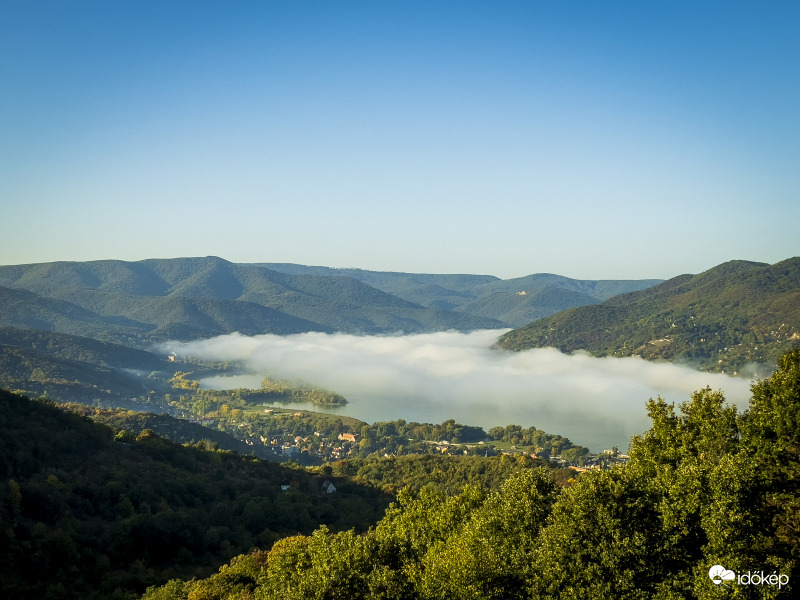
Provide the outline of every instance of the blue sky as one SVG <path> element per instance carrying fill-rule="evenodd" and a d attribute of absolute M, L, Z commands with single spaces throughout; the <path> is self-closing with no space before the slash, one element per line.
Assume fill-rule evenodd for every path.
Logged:
<path fill-rule="evenodd" d="M 240 262 L 290 262 L 383 270 L 488 273 L 505 278 L 546 271 L 581 278 L 661 278 L 704 270 L 732 258 L 775 262 L 800 253 L 800 4 L 794 2 L 287 2 L 4 1 L 0 9 L 0 263 L 217 255 Z"/>

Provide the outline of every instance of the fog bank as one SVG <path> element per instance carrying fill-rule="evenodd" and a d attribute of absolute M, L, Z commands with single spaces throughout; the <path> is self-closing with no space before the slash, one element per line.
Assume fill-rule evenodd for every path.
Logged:
<path fill-rule="evenodd" d="M 248 337 L 236 333 L 190 343 L 168 342 L 162 347 L 179 355 L 204 359 L 241 361 L 258 374 L 306 381 L 344 395 L 351 403 L 339 412 L 367 421 L 398 419 L 435 422 L 453 418 L 462 423 L 488 427 L 513 423 L 561 434 L 596 451 L 615 445 L 627 449 L 630 437 L 650 428 L 644 405 L 647 399 L 659 395 L 676 404 L 688 399 L 691 392 L 708 386 L 724 390 L 727 400 L 744 409 L 750 396 L 749 381 L 724 375 L 703 373 L 678 365 L 648 362 L 639 358 L 595 358 L 585 354 L 566 355 L 550 348 L 513 353 L 489 349 L 502 331 L 486 330 L 467 333 L 449 332 L 395 336 L 359 336 L 347 334 L 307 333 L 287 336 L 267 335 Z"/>

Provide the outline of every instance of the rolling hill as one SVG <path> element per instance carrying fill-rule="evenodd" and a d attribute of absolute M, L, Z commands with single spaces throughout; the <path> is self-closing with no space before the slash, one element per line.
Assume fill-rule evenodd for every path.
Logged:
<path fill-rule="evenodd" d="M 663 281 L 654 279 L 632 280 L 578 280 L 558 275 L 543 273 L 503 280 L 493 276 L 461 274 L 423 274 L 396 272 L 382 272 L 357 269 L 337 269 L 288 263 L 260 263 L 265 267 L 288 274 L 311 274 L 332 277 L 350 277 L 415 304 L 499 320 L 512 327 L 520 327 L 532 321 L 575 306 L 599 303 L 615 295 L 645 289 Z"/>
<path fill-rule="evenodd" d="M 167 379 L 174 369 L 167 373 L 171 365 L 164 356 L 141 350 L 89 338 L 41 330 L 4 327 L 0 327 L 0 386 L 35 396 L 43 396 L 68 401 L 140 408 L 130 400 L 137 397 L 146 398 L 149 391 L 158 385 L 149 376 L 155 372 L 159 379 Z"/>
<path fill-rule="evenodd" d="M 493 319 L 422 306 L 381 291 L 353 278 L 281 273 L 260 266 L 235 264 L 216 257 L 156 259 L 133 262 L 110 260 L 83 262 L 60 262 L 0 267 L 0 298 L 5 308 L 0 315 L 0 325 L 43 329 L 141 345 L 154 340 L 175 339 L 188 340 L 238 331 L 249 335 L 264 333 L 286 334 L 310 331 L 364 333 L 416 332 L 453 329 L 462 330 L 505 327 L 504 323 Z"/>
<path fill-rule="evenodd" d="M 687 362 L 704 370 L 739 373 L 742 369 L 755 370 L 760 363 L 766 366 L 765 371 L 773 366 L 779 355 L 800 342 L 800 258 L 792 258 L 772 265 L 743 261 L 730 261 L 697 275 L 681 275 L 652 288 L 613 297 L 598 305 L 578 307 L 559 313 L 503 335 L 498 342 L 499 347 L 516 351 L 530 348 L 552 346 L 566 352 L 585 350 L 596 356 L 623 356 L 638 355 L 645 358 Z"/>

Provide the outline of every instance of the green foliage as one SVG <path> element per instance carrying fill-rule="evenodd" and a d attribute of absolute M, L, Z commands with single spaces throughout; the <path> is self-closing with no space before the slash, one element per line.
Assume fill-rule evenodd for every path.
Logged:
<path fill-rule="evenodd" d="M 339 406 L 347 404 L 347 400 L 342 396 L 331 391 L 300 383 L 293 383 L 285 380 L 264 378 L 261 384 L 261 390 L 257 391 L 247 390 L 238 390 L 245 400 L 249 402 L 266 400 L 290 402 L 309 402 L 316 405 L 335 405 Z"/>
<path fill-rule="evenodd" d="M 63 409 L 89 418 L 95 422 L 107 425 L 117 432 L 116 439 L 122 442 L 132 442 L 143 430 L 148 429 L 165 438 L 182 445 L 197 445 L 206 449 L 220 449 L 234 451 L 242 455 L 254 453 L 260 458 L 277 461 L 277 457 L 269 446 L 251 446 L 218 429 L 208 427 L 164 414 L 158 414 L 121 409 L 104 409 L 73 403 L 59 405 Z"/>
<path fill-rule="evenodd" d="M 632 472 L 622 469 L 588 474 L 580 477 L 574 485 L 564 491 L 556 504 L 539 541 L 541 547 L 536 556 L 530 585 L 534 597 L 561 598 L 652 598 L 656 583 L 666 575 L 662 566 L 655 559 L 660 539 L 657 516 L 657 498 L 645 481 L 632 476 Z"/>
<path fill-rule="evenodd" d="M 117 437 L 111 429 L 45 402 L 35 402 L 0 390 L 0 577 L 4 590 L 21 597 L 46 597 L 61 582 L 70 581 L 63 598 L 108 598 L 119 588 L 123 598 L 143 592 L 145 588 L 177 577 L 206 576 L 212 567 L 256 546 L 268 547 L 277 539 L 300 532 L 308 535 L 322 523 L 334 530 L 365 529 L 376 522 L 388 502 L 374 489 L 334 478 L 339 493 L 325 495 L 319 490 L 323 477 L 232 453 L 175 445 L 146 429 Z M 293 483 L 288 491 L 281 490 L 285 481 Z"/>
<path fill-rule="evenodd" d="M 174 390 L 180 390 L 197 391 L 199 388 L 199 381 L 189 379 L 190 373 L 182 371 L 177 371 L 174 375 L 168 382 Z"/>
<path fill-rule="evenodd" d="M 504 482 L 514 474 L 539 467 L 550 469 L 554 469 L 553 465 L 546 461 L 521 455 L 513 458 L 504 455 L 487 457 L 476 455 L 445 455 L 424 454 L 383 458 L 374 456 L 352 459 L 332 464 L 332 472 L 352 477 L 357 481 L 364 481 L 380 487 L 386 492 L 391 493 L 408 485 L 417 489 L 428 487 L 439 490 L 449 495 L 459 493 L 465 485 L 477 486 L 487 490 L 499 490 Z"/>
<path fill-rule="evenodd" d="M 587 454 L 588 450 L 579 446 L 574 446 L 570 440 L 559 435 L 547 433 L 534 427 L 523 428 L 519 425 L 510 424 L 505 427 L 492 427 L 489 432 L 489 437 L 494 440 L 506 442 L 516 445 L 533 448 L 534 452 L 545 457 L 561 455 L 565 451 L 573 449 L 572 456 L 576 458 Z"/>
<path fill-rule="evenodd" d="M 206 579 L 183 582 L 179 580 L 173 580 L 162 586 L 151 586 L 142 597 L 142 600 L 236 600 L 253 598 L 253 593 L 262 578 L 267 567 L 267 552 L 257 551 L 250 554 L 242 555 L 234 558 L 229 565 L 223 565 L 217 573 Z"/>
<path fill-rule="evenodd" d="M 165 362 L 152 353 L 86 338 L 43 331 L 19 329 L 6 327 L 0 329 L 0 386 L 64 401 L 102 401 L 119 404 L 130 398 L 141 395 L 148 381 L 134 372 L 149 373 L 164 366 Z"/>
<path fill-rule="evenodd" d="M 419 587 L 422 596 L 427 598 L 480 599 L 496 598 L 508 600 L 527 597 L 526 583 L 534 574 L 534 559 L 538 552 L 538 535 L 548 516 L 558 495 L 557 485 L 542 470 L 527 470 L 508 479 L 504 484 L 501 492 L 490 495 L 483 504 L 473 510 L 461 528 L 452 530 L 448 537 L 431 545 L 421 562 L 422 566 Z"/>
<path fill-rule="evenodd" d="M 744 419 L 742 444 L 744 453 L 751 457 L 748 476 L 757 482 L 759 492 L 765 495 L 766 506 L 759 516 L 765 523 L 760 537 L 760 541 L 768 555 L 781 557 L 795 571 L 800 560 L 800 348 L 781 356 L 776 374 L 754 386 L 750 410 Z"/>

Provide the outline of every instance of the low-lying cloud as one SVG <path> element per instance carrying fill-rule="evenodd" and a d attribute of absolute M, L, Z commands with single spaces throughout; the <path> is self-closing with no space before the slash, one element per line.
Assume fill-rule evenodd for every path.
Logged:
<path fill-rule="evenodd" d="M 369 422 L 394 419 L 440 422 L 451 417 L 462 423 L 488 427 L 514 423 L 568 436 L 574 442 L 598 450 L 615 445 L 626 449 L 632 435 L 644 432 L 651 425 L 645 411 L 645 400 L 659 395 L 676 404 L 688 399 L 691 392 L 708 386 L 724 391 L 728 401 L 744 408 L 749 398 L 749 381 L 724 375 L 703 373 L 680 365 L 647 362 L 639 358 L 595 358 L 585 354 L 566 355 L 550 348 L 513 353 L 489 349 L 501 332 L 488 330 L 467 333 L 449 332 L 395 336 L 359 336 L 347 334 L 307 333 L 287 336 L 263 335 L 248 337 L 237 333 L 189 343 L 170 342 L 164 348 L 179 355 L 208 359 L 242 361 L 255 373 L 289 379 L 299 379 L 338 392 L 351 402 L 342 412 Z"/>

